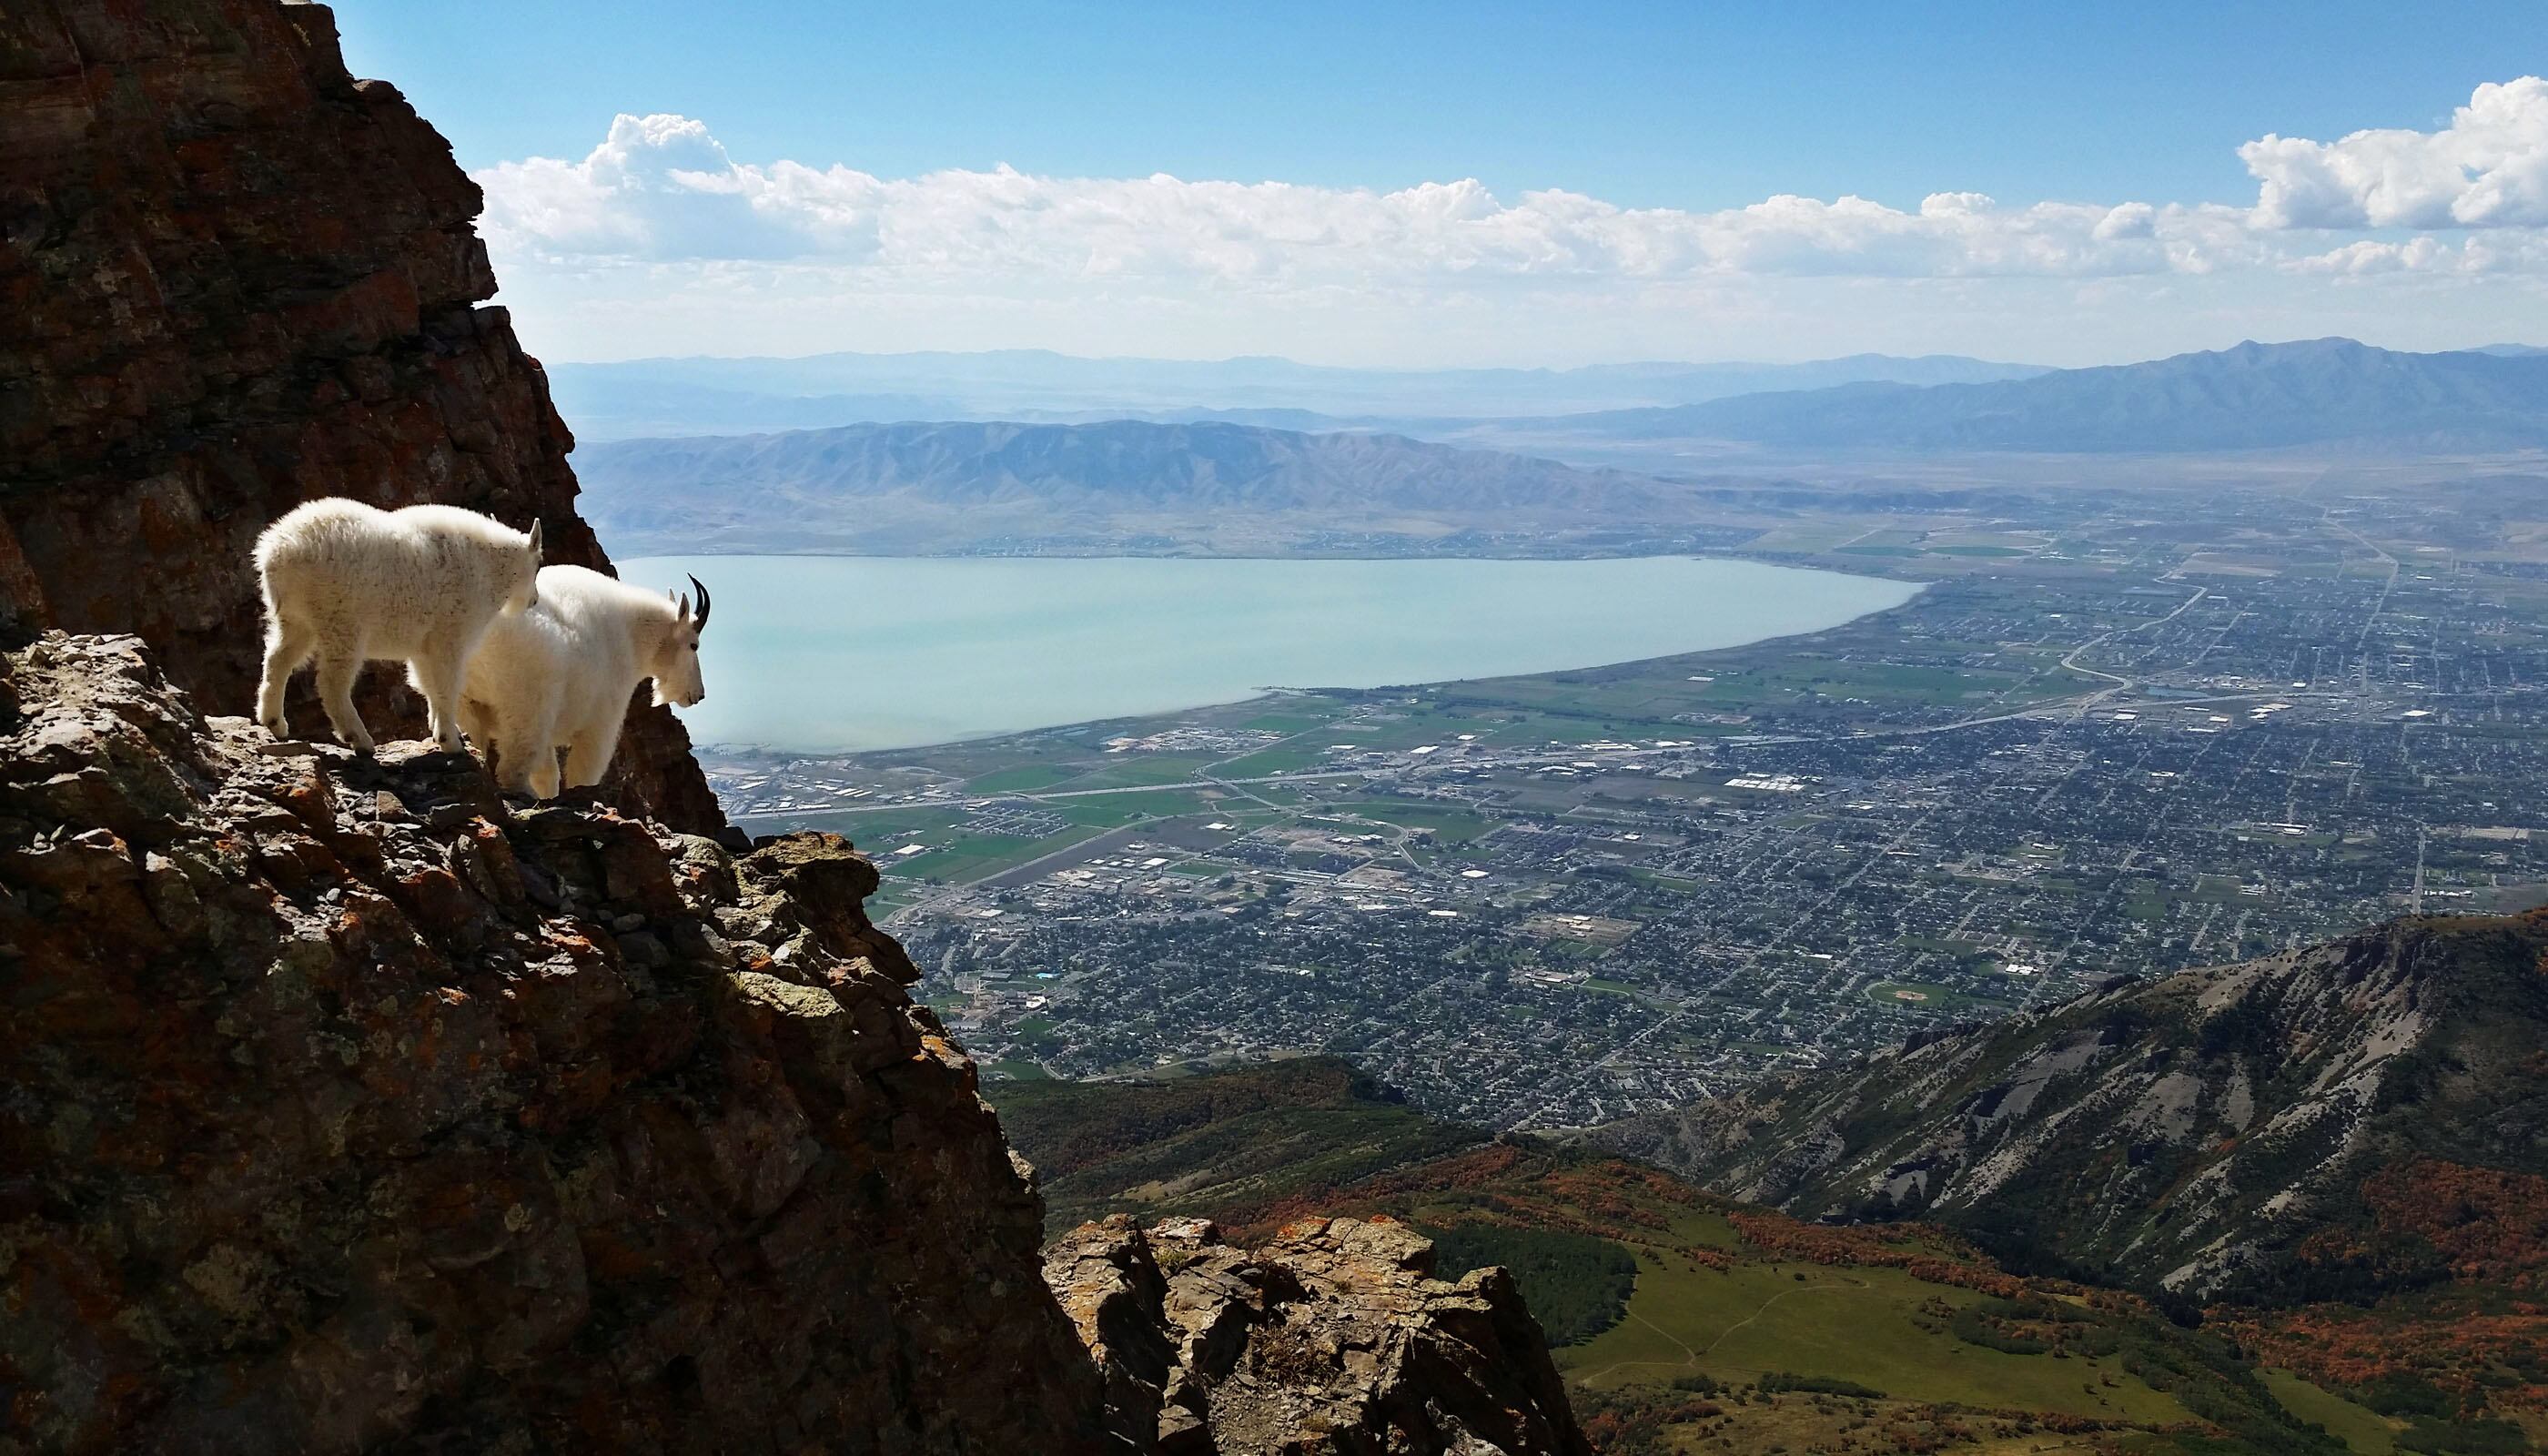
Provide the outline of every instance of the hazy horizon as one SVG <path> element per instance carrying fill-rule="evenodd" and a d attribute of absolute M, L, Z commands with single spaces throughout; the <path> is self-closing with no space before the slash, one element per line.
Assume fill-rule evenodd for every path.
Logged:
<path fill-rule="evenodd" d="M 962 358 L 1009 354 L 1040 355 L 1085 363 L 1156 363 L 1210 365 L 1267 362 L 1307 368 L 1373 373 L 1413 374 L 1495 371 L 1563 373 L 1634 367 L 1694 368 L 1785 367 L 1865 357 L 1957 359 L 2016 367 L 2038 367 L 2049 370 L 2106 367 L 2149 362 L 2192 353 L 2216 352 L 2247 343 L 2282 345 L 2337 338 L 2401 353 L 2477 352 L 2493 349 L 2548 349 L 2524 339 L 2494 337 L 2463 345 L 2415 348 L 2348 335 L 2326 334 L 2306 337 L 2242 338 L 2156 355 L 2132 355 L 2055 365 L 2030 359 L 1985 357 L 1936 350 L 1909 352 L 1870 350 L 1779 357 L 1758 355 L 1714 358 L 1638 356 L 1542 363 L 1358 364 L 1272 353 L 1194 354 L 1089 353 L 1038 346 L 892 349 L 815 348 L 789 353 L 657 353 L 605 358 L 543 356 L 548 364 L 596 365 L 701 361 L 801 361 L 843 355 L 876 358 L 941 356 Z"/>

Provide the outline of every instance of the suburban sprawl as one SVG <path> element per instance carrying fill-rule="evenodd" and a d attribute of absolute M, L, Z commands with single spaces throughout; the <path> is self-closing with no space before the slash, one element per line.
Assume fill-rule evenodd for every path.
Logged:
<path fill-rule="evenodd" d="M 1152 1075 L 1296 1051 L 1342 1053 L 1436 1113 L 1499 1128 L 1573 1128 L 1679 1103 L 1775 1068 L 1833 1061 L 1931 1027 L 2055 1002 L 2115 975 L 2230 961 L 2410 911 L 2517 909 L 2548 899 L 2548 581 L 2532 526 L 2500 517 L 2473 535 L 2467 513 L 2425 496 L 2300 472 L 2291 486 L 2175 493 L 2165 505 L 2002 511 L 1802 512 L 1748 523 L 1747 556 L 1904 575 L 1930 584 L 1908 604 L 1815 636 L 1580 672 L 1371 690 L 1289 692 L 1232 705 L 925 749 L 808 760 L 733 751 L 709 755 L 715 787 L 754 831 L 811 825 L 845 832 L 885 868 L 878 910 L 930 974 L 922 989 L 995 1077 Z"/>

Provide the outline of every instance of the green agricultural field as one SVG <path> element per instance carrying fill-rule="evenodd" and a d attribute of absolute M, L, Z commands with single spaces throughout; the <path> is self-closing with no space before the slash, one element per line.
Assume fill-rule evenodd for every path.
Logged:
<path fill-rule="evenodd" d="M 1294 734 L 1321 727 L 1333 721 L 1341 710 L 1327 705 L 1322 698 L 1303 698 L 1297 700 L 1298 706 L 1287 705 L 1284 710 L 1264 713 L 1236 725 L 1246 731 Z"/>
<path fill-rule="evenodd" d="M 1199 813 L 1211 807 L 1195 790 L 1163 789 L 1154 791 L 1106 794 L 1074 799 L 1048 801 L 1046 806 L 1065 819 L 1078 824 L 1110 828 L 1160 818 Z"/>
<path fill-rule="evenodd" d="M 1481 837 L 1494 827 L 1493 821 L 1471 811 L 1428 804 L 1382 800 L 1345 800 L 1326 807 L 1322 812 L 1353 815 L 1406 828 L 1432 832 L 1443 845 L 1464 844 Z"/>
<path fill-rule="evenodd" d="M 1145 754 L 1110 757 L 1086 773 L 1049 786 L 1054 788 L 1072 790 L 1115 787 L 1129 787 L 1185 782 L 1197 778 L 1204 768 L 1216 761 L 1207 757 L 1181 754 Z"/>
<path fill-rule="evenodd" d="M 998 835 L 958 835 L 942 848 L 933 848 L 930 853 L 901 860 L 879 860 L 888 879 L 916 878 L 956 883 L 970 882 L 1065 849 L 1105 832 L 1102 826 L 1084 825 L 1036 839 Z"/>
<path fill-rule="evenodd" d="M 906 806 L 889 806 L 873 810 L 782 815 L 766 820 L 743 820 L 744 826 L 752 832 L 768 832 L 783 823 L 785 828 L 823 830 L 841 834 L 870 853 L 881 853 L 916 840 L 942 844 L 968 816 L 964 810 Z"/>
<path fill-rule="evenodd" d="M 1304 745 L 1280 745 L 1218 764 L 1213 768 L 1214 777 L 1240 778 L 1302 772 L 1320 764 L 1327 757 L 1322 748 Z"/>
<path fill-rule="evenodd" d="M 1253 799 L 1279 805 L 1298 805 L 1315 797 L 1311 791 L 1318 785 L 1289 785 L 1280 783 L 1246 784 L 1244 798 L 1232 798 L 1226 801 L 1234 804 L 1248 803 Z"/>
<path fill-rule="evenodd" d="M 1002 769 L 969 779 L 965 785 L 966 791 L 976 794 L 993 794 L 1031 791 L 1045 788 L 1080 774 L 1081 767 L 1044 764 L 1025 764 Z"/>

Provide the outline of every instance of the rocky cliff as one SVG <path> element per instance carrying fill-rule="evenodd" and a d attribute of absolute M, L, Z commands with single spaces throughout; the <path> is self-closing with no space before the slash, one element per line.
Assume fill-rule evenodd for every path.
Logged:
<path fill-rule="evenodd" d="M 0 1354 L 18 1450 L 974 1450 L 1044 1431 L 1034 1449 L 1088 1449 L 1098 1398 L 1070 1329 L 1039 1283 L 1040 1206 L 974 1092 L 973 1068 L 903 988 L 917 972 L 859 910 L 875 872 L 836 838 L 793 835 L 743 857 L 590 806 L 507 812 L 476 769 L 443 755 L 371 761 L 272 739 L 242 719 L 199 719 L 133 639 L 47 636 L 0 665 Z"/>
<path fill-rule="evenodd" d="M 1538 1330 L 1501 1270 L 1433 1281 L 1425 1241 L 1389 1226 L 1317 1223 L 1250 1253 L 1193 1227 L 1147 1234 L 1096 1225 L 1065 1242 L 1045 1285 L 1039 1197 L 977 1094 L 972 1064 L 904 989 L 918 973 L 861 910 L 876 871 L 834 836 L 767 839 L 747 855 L 591 805 L 509 810 L 465 758 L 279 743 L 242 718 L 200 717 L 136 639 L 50 635 L 0 659 L 0 1451 L 580 1451 L 1570 1453 L 1583 1449 Z"/>
<path fill-rule="evenodd" d="M 1812 1218 L 1918 1216 L 1973 1233 L 2007 1254 L 2071 1265 L 2203 1299 L 2300 1300 L 2372 1297 L 2486 1271 L 2497 1280 L 2548 1264 L 2536 1211 L 2548 1188 L 2548 914 L 2408 921 L 2258 960 L 2115 986 L 2048 1010 L 1928 1040 L 1846 1068 L 1771 1080 L 1734 1096 L 1601 1130 L 1599 1141 L 1663 1161 L 1722 1192 Z"/>
<path fill-rule="evenodd" d="M 216 710 L 247 711 L 258 668 L 258 608 L 248 547 L 264 524 L 307 498 L 342 494 L 389 506 L 431 500 L 482 509 L 519 527 L 541 520 L 551 559 L 607 569 L 606 557 L 576 510 L 570 437 L 502 309 L 479 307 L 497 288 L 474 224 L 482 199 L 441 138 L 388 83 L 349 77 L 326 7 L 260 0 L 15 0 L 0 11 L 0 634 L 46 627 L 139 634 L 178 683 Z M 670 712 L 638 707 L 610 790 L 624 806 L 702 833 L 723 823 Z M 420 732 L 420 705 L 376 667 L 364 704 L 374 726 Z M 295 721 L 318 722 L 305 678 Z"/>

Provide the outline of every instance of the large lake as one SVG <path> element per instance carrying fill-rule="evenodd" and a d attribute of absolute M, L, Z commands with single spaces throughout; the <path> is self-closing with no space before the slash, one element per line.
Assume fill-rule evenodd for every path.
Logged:
<path fill-rule="evenodd" d="M 817 752 L 904 747 L 1244 699 L 1267 686 L 1366 687 L 1549 671 L 1644 659 L 1821 630 L 1909 599 L 1912 584 L 1731 560 L 1663 558 L 1546 561 L 728 557 L 633 558 L 619 566 L 627 580 L 662 590 L 694 573 L 711 588 L 715 613 L 702 650 L 707 698 L 682 714 L 696 742 Z"/>

